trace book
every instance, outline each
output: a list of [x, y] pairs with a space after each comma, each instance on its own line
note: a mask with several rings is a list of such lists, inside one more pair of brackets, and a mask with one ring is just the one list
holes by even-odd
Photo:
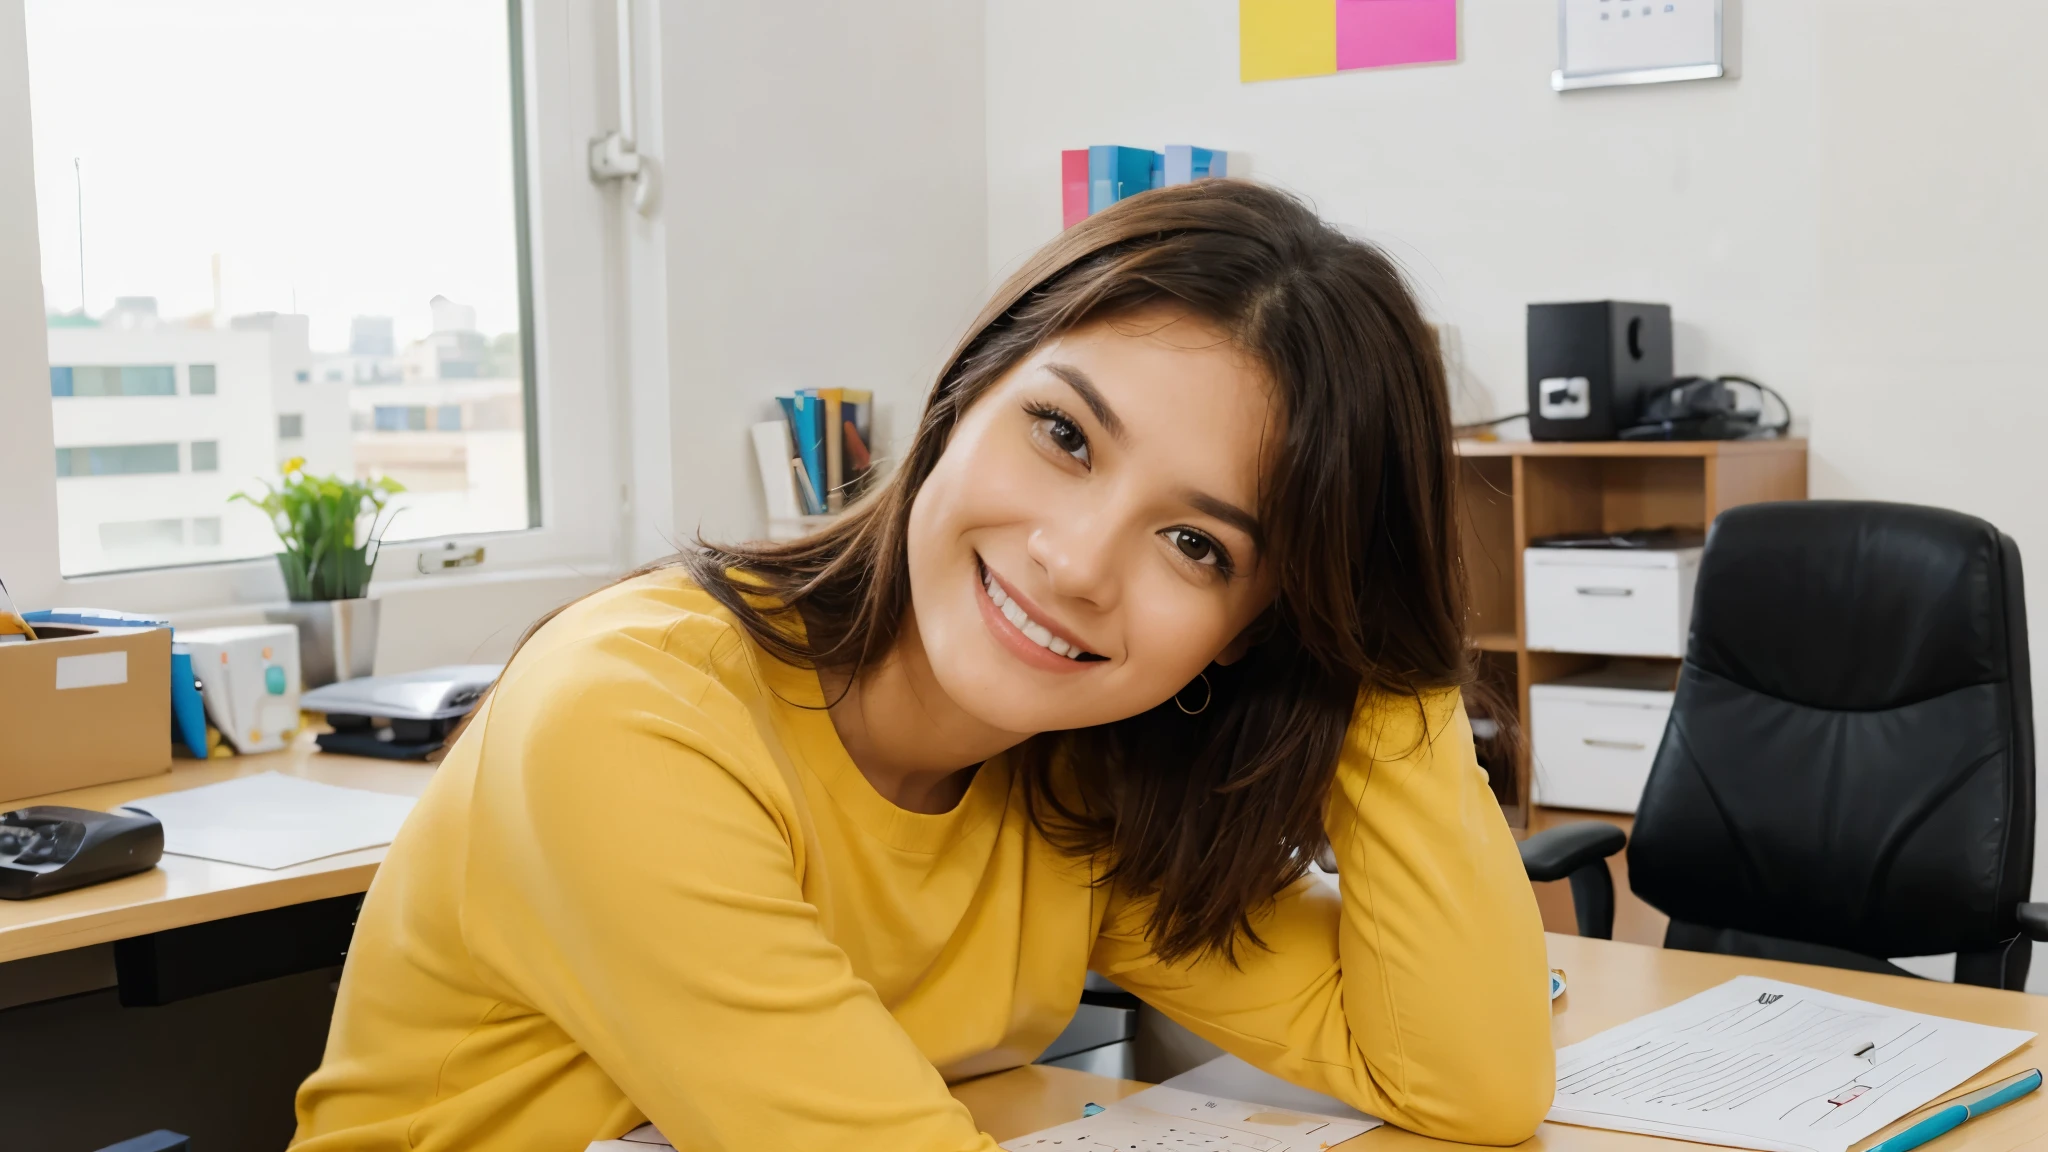
[[[865, 389], [843, 389], [842, 421], [851, 427], [846, 436], [846, 449], [849, 454], [846, 481], [849, 498], [856, 497], [865, 490], [868, 473], [871, 469], [874, 444], [872, 433], [873, 392]], [[858, 459], [851, 455], [856, 440], [860, 447]]]
[[843, 389], [837, 388], [821, 388], [816, 391], [822, 406], [822, 439], [824, 448], [825, 472], [824, 494], [828, 513], [840, 511], [844, 506], [846, 481], [842, 424]]
[[[810, 492], [821, 499], [825, 491], [825, 472], [823, 406], [815, 390], [801, 390], [792, 397], [794, 410], [791, 422], [796, 452], [806, 473]], [[823, 514], [826, 510], [824, 505], [813, 500], [810, 514]]]
[[1165, 185], [1176, 185], [1207, 178], [1220, 178], [1227, 175], [1227, 152], [1185, 145], [1167, 145], [1163, 153], [1163, 176]]
[[1063, 227], [1070, 227], [1089, 216], [1089, 149], [1084, 149], [1062, 150], [1062, 201]]
[[786, 421], [765, 421], [752, 426], [751, 435], [764, 494], [767, 514], [770, 519], [794, 519], [805, 513], [790, 462], [796, 456], [789, 425]]
[[1155, 175], [1163, 180], [1163, 155], [1148, 150], [1121, 146], [1091, 146], [1089, 150], [1089, 214], [1103, 210], [1113, 203], [1155, 186]]

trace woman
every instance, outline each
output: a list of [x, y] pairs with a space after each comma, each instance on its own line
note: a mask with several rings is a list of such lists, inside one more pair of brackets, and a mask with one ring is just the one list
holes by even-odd
[[[681, 1149], [990, 1150], [946, 1082], [1032, 1061], [1069, 1019], [1091, 968], [1252, 1064], [1428, 1135], [1504, 1145], [1529, 1136], [1550, 1102], [1554, 1077], [1540, 920], [1503, 818], [1478, 767], [1457, 688], [1468, 675], [1445, 384], [1431, 332], [1391, 264], [1279, 192], [1232, 180], [1141, 194], [1069, 230], [1003, 285], [941, 374], [905, 460], [883, 488], [819, 535], [789, 544], [701, 547], [571, 606], [534, 632], [452, 751], [382, 867], [358, 922], [324, 1063], [298, 1095], [301, 1148], [576, 1148], [652, 1119]], [[1342, 865], [1336, 884], [1303, 873], [1326, 848]]]

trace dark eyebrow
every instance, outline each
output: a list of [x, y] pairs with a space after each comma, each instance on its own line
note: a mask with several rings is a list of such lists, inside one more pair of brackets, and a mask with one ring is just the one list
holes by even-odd
[[1238, 506], [1216, 497], [1199, 491], [1188, 491], [1183, 495], [1186, 502], [1199, 511], [1222, 521], [1241, 531], [1252, 540], [1255, 546], [1263, 547], [1263, 535], [1257, 518]]
[[1066, 364], [1050, 363], [1044, 366], [1047, 371], [1064, 381], [1075, 391], [1094, 416], [1114, 438], [1120, 441], [1126, 439], [1125, 425], [1087, 375], [1077, 368]]

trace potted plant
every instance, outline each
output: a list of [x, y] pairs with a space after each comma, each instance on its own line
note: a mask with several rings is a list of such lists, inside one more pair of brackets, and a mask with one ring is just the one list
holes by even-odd
[[352, 481], [306, 474], [303, 458], [293, 457], [283, 465], [281, 485], [264, 484], [267, 493], [259, 498], [244, 492], [229, 498], [246, 502], [265, 512], [285, 549], [277, 554], [290, 605], [267, 613], [272, 622], [295, 624], [299, 632], [303, 687], [310, 688], [370, 674], [373, 670], [378, 619], [378, 603], [367, 595], [387, 521], [380, 527], [378, 520], [391, 496], [405, 490], [401, 484], [385, 477], [372, 481]]

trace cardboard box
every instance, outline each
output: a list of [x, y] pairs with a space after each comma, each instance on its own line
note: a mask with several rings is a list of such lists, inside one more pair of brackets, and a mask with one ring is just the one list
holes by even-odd
[[109, 628], [45, 625], [37, 628], [37, 641], [0, 645], [0, 803], [168, 771], [171, 763], [170, 712], [171, 631], [164, 628]]

